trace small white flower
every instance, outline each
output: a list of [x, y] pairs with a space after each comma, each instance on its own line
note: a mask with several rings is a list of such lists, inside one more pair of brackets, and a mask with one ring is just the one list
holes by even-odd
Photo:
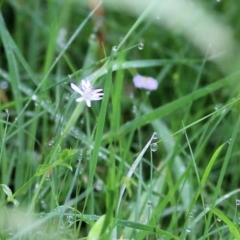
[[91, 101], [97, 101], [102, 99], [103, 97], [103, 92], [102, 94], [103, 89], [93, 89], [92, 85], [91, 85], [90, 81], [86, 80], [82, 80], [81, 83], [81, 88], [72, 83], [71, 84], [71, 88], [75, 91], [81, 95], [81, 97], [76, 99], [77, 102], [80, 102], [85, 101], [87, 106], [90, 107], [91, 107]]

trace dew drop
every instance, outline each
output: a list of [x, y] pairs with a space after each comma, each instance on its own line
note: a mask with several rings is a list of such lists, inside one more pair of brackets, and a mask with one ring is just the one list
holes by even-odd
[[54, 140], [50, 140], [48, 144], [49, 147], [53, 146], [54, 142]]
[[155, 133], [154, 131], [152, 139], [157, 140], [158, 139], [158, 135], [156, 131]]
[[68, 219], [69, 224], [73, 224], [74, 223], [74, 219], [73, 216], [67, 216], [67, 221]]
[[100, 158], [107, 160], [108, 159], [107, 155], [100, 151], [98, 155], [99, 155]]
[[156, 152], [158, 148], [158, 147], [157, 143], [152, 143], [151, 146], [151, 150], [152, 152]]
[[8, 229], [7, 232], [9, 236], [15, 235], [14, 234], [14, 232], [10, 229]]
[[143, 43], [139, 43], [138, 45], [138, 49], [141, 50], [143, 50], [144, 46], [144, 44]]
[[181, 166], [179, 169], [180, 172], [182, 173], [187, 169], [183, 166]]
[[104, 185], [103, 181], [101, 179], [97, 179], [97, 180], [94, 185], [94, 186], [97, 191], [101, 191], [103, 189]]
[[216, 219], [218, 220], [216, 221], [221, 222], [221, 219], [219, 218]]
[[30, 98], [34, 101], [38, 100], [37, 99], [37, 95], [34, 95]]
[[229, 193], [228, 195], [227, 193], [225, 196], [224, 194], [224, 199], [226, 199], [230, 197]]
[[9, 114], [9, 109], [6, 108], [5, 111], [7, 114], [8, 116]]
[[152, 207], [152, 201], [149, 200], [147, 203], [148, 208], [149, 207]]
[[117, 50], [117, 46], [113, 46], [112, 49], [113, 52], [116, 52]]
[[15, 207], [17, 207], [21, 204], [15, 199], [12, 200]]
[[214, 107], [215, 110], [218, 110], [223, 107], [223, 104], [216, 104]]
[[79, 137], [78, 133], [75, 133], [74, 136], [77, 140]]
[[191, 231], [190, 227], [187, 227], [186, 230], [187, 233], [190, 233]]
[[81, 167], [80, 166], [78, 174], [81, 175], [83, 174], [84, 170], [84, 169], [85, 168]]
[[116, 64], [114, 64], [112, 68], [114, 72], [115, 71], [118, 70], [118, 65]]
[[41, 200], [41, 207], [44, 209], [48, 208], [47, 207], [46, 201], [45, 200]]
[[68, 78], [71, 79], [72, 77], [71, 73], [70, 75], [69, 73]]
[[41, 212], [39, 217], [42, 218], [47, 214], [43, 211], [44, 212]]
[[50, 179], [50, 177], [48, 173], [45, 178], [46, 181], [49, 181]]
[[79, 154], [78, 161], [81, 161], [82, 159], [83, 153], [80, 149]]
[[228, 144], [231, 144], [232, 140], [231, 137], [228, 141]]
[[36, 183], [34, 187], [36, 191], [39, 187], [39, 183]]
[[133, 111], [134, 115], [137, 111], [137, 107], [134, 105], [132, 109], [132, 113]]
[[236, 199], [236, 205], [239, 206], [240, 206], [240, 199]]
[[92, 33], [90, 36], [91, 39], [94, 40], [96, 39], [96, 34]]

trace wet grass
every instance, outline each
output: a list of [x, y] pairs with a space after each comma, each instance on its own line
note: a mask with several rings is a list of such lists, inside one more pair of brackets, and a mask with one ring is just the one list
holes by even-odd
[[[1, 1], [0, 30], [0, 98], [1, 102], [0, 133], [0, 239], [200, 239], [240, 239], [239, 226], [240, 184], [238, 167], [239, 151], [239, 94], [238, 43], [235, 37], [238, 33], [238, 10], [231, 8], [231, 2], [206, 2], [204, 6], [198, 6], [195, 2], [169, 3], [159, 5], [158, 1], [124, 1], [120, 3], [87, 1]], [[80, 96], [71, 89], [70, 84], [80, 85], [82, 79], [88, 79], [96, 89], [103, 89], [104, 95], [102, 101], [93, 101], [90, 108], [84, 103], [74, 101]], [[153, 91], [136, 88], [132, 80], [136, 74], [154, 78], [158, 83], [158, 88]], [[187, 5], [191, 11], [182, 11]]]

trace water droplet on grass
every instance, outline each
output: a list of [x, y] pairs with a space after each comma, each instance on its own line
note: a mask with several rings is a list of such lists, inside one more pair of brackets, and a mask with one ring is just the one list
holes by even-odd
[[54, 142], [54, 140], [50, 140], [48, 144], [48, 146], [51, 146], [49, 147], [53, 146]]
[[187, 233], [190, 233], [191, 231], [190, 227], [187, 227], [186, 230]]
[[15, 199], [13, 199], [12, 201], [15, 207], [17, 207], [21, 204]]
[[8, 116], [9, 114], [9, 109], [6, 108], [5, 111], [7, 114]]
[[149, 207], [152, 207], [152, 201], [149, 200], [147, 203], [148, 208]]
[[217, 110], [223, 107], [223, 104], [216, 104], [214, 107], [215, 110]]
[[91, 39], [94, 40], [96, 39], [96, 34], [92, 33], [90, 36]]
[[81, 149], [79, 152], [78, 161], [81, 161], [83, 156], [83, 153]]
[[159, 139], [158, 138], [157, 132], [154, 132], [153, 135], [153, 139], [155, 140]]
[[143, 50], [144, 46], [144, 44], [143, 43], [139, 43], [138, 45], [138, 49], [141, 50]]
[[47, 208], [47, 204], [46, 204], [45, 200], [41, 200], [41, 205], [42, 209], [46, 209]]
[[94, 186], [97, 191], [101, 191], [103, 189], [104, 185], [103, 181], [101, 179], [97, 179], [97, 181], [96, 181]]
[[67, 216], [67, 221], [68, 219], [69, 224], [73, 224], [74, 222], [74, 217], [72, 216]]
[[45, 178], [46, 181], [49, 181], [50, 179], [50, 177], [48, 173]]
[[152, 152], [156, 152], [158, 148], [158, 147], [157, 143], [152, 143], [151, 146], [151, 150]]
[[7, 232], [9, 236], [15, 235], [14, 234], [14, 232], [10, 229], [9, 229], [5, 232]]
[[240, 199], [236, 199], [236, 205], [239, 206], [240, 206]]
[[231, 195], [227, 194], [223, 196], [225, 200], [226, 199], [230, 197], [230, 196]]
[[39, 183], [36, 183], [34, 187], [34, 188], [36, 191], [39, 187]]
[[68, 78], [71, 79], [72, 77], [71, 73], [70, 75], [69, 73]]
[[132, 113], [133, 111], [134, 115], [137, 111], [137, 107], [134, 105], [132, 109]]
[[79, 137], [78, 133], [75, 133], [74, 136], [77, 140]]
[[30, 98], [34, 101], [36, 101], [38, 97], [36, 96], [38, 95], [34, 95]]
[[43, 211], [44, 212], [41, 212], [39, 217], [42, 218], [47, 214]]
[[118, 70], [118, 65], [116, 64], [114, 64], [112, 68], [114, 70]]
[[116, 52], [117, 50], [117, 46], [113, 46], [112, 49], [113, 52]]

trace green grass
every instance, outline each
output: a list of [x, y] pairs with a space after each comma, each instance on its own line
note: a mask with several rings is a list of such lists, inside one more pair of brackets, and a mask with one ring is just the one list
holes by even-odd
[[[239, 36], [238, 5], [227, 1], [204, 1], [201, 6], [194, 2], [184, 1], [178, 3], [153, 1], [120, 1], [106, 0], [102, 3], [97, 1], [43, 1], [39, 0], [29, 1], [1, 0], [0, 5], [0, 137], [0, 239], [144, 239], [148, 240], [157, 239], [201, 240], [206, 239], [240, 239], [239, 223], [240, 189], [239, 164], [239, 129], [240, 125], [239, 104]], [[84, 102], [79, 103], [74, 100], [79, 96], [70, 88], [70, 83], [80, 84], [82, 79], [90, 79], [95, 89], [102, 88], [105, 95], [101, 101], [93, 101], [90, 109]], [[137, 74], [153, 77], [159, 82], [158, 90], [152, 91], [135, 88], [131, 79]]]

